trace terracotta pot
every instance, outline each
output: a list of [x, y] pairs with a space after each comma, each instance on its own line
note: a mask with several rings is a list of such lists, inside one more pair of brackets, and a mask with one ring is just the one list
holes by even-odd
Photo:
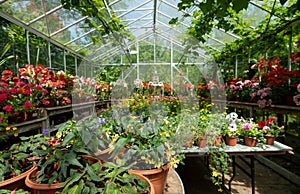
[[25, 180], [28, 174], [35, 170], [36, 169], [35, 164], [32, 168], [21, 174], [15, 177], [8, 179], [4, 181], [0, 182], [0, 189], [14, 190], [21, 189], [26, 189]]
[[221, 144], [222, 140], [222, 135], [218, 135], [214, 142], [213, 146], [217, 146]]
[[155, 194], [163, 194], [166, 184], [167, 176], [169, 171], [170, 165], [171, 167], [170, 163], [169, 163], [158, 169], [140, 170], [130, 170], [127, 172], [137, 174], [141, 174], [148, 178], [153, 185]]
[[206, 146], [206, 136], [204, 136], [200, 138], [197, 140], [197, 143], [198, 147], [203, 148], [207, 147]]
[[264, 136], [266, 140], [266, 144], [269, 145], [273, 145], [275, 140], [275, 137], [273, 136]]
[[227, 136], [226, 137], [225, 141], [226, 145], [231, 146], [236, 146], [238, 138], [239, 137]]
[[25, 183], [27, 187], [31, 188], [33, 194], [54, 194], [59, 190], [63, 189], [64, 185], [64, 183], [58, 183], [49, 185], [47, 184], [40, 184], [32, 181], [31, 178], [34, 174], [35, 175], [38, 170], [38, 168], [36, 168], [28, 174], [25, 180]]
[[136, 173], [131, 171], [131, 172], [128, 173], [130, 174], [134, 174], [140, 178], [138, 179], [140, 179], [144, 181], [148, 184], [149, 184], [150, 187], [149, 188], [148, 193], [151, 194], [156, 194], [155, 191], [154, 186], [150, 180], [145, 176], [141, 174]]
[[256, 139], [255, 139], [251, 137], [244, 137], [245, 145], [250, 146], [248, 147], [252, 147], [256, 146], [257, 142]]
[[194, 137], [195, 136], [191, 137], [191, 139], [187, 141], [186, 146], [187, 148], [191, 148], [193, 145], [194, 141]]

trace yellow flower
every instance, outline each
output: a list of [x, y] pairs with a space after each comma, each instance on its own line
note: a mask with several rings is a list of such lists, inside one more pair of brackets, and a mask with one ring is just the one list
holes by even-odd
[[135, 116], [131, 116], [132, 119], [138, 118]]
[[163, 119], [165, 125], [167, 125], [169, 122], [167, 119]]
[[218, 190], [219, 192], [223, 192], [222, 188], [219, 188]]
[[110, 135], [112, 133], [108, 130], [107, 129], [105, 133], [108, 135]]
[[168, 136], [168, 133], [166, 132], [160, 132], [160, 135], [166, 137]]
[[18, 129], [15, 127], [12, 128], [14, 131]]
[[6, 127], [6, 131], [9, 131], [10, 129], [10, 127]]
[[175, 112], [172, 112], [172, 114], [175, 114]]
[[14, 133], [14, 136], [17, 137], [18, 135], [18, 133]]
[[59, 131], [59, 132], [56, 133], [57, 138], [61, 138], [62, 134], [63, 133]]
[[218, 175], [219, 174], [215, 171], [213, 171], [212, 174], [213, 177], [217, 177]]

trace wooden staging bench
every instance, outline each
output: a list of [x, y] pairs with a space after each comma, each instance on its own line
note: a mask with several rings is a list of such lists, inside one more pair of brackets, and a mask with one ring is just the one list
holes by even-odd
[[[274, 145], [266, 145], [263, 147], [250, 147], [245, 145], [239, 144], [235, 146], [228, 146], [226, 147], [226, 151], [232, 158], [232, 164], [233, 170], [232, 175], [228, 183], [228, 190], [231, 191], [231, 183], [235, 177], [236, 175], [236, 167], [243, 171], [246, 175], [250, 177], [251, 179], [252, 194], [256, 193], [255, 192], [255, 165], [254, 161], [255, 155], [281, 155], [285, 154], [289, 152], [292, 153], [292, 148], [279, 142], [275, 141]], [[182, 152], [187, 156], [194, 157], [205, 156], [209, 148], [207, 147], [203, 148], [199, 148], [195, 146], [191, 148], [183, 149]], [[236, 162], [236, 157], [238, 157], [250, 168], [250, 172], [249, 174], [249, 169], [244, 168]], [[250, 158], [250, 164], [246, 159], [242, 156], [246, 156]], [[224, 182], [224, 176], [223, 179], [223, 184], [225, 187]]]

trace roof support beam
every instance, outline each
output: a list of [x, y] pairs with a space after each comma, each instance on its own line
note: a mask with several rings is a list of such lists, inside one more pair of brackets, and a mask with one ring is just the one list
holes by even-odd
[[86, 17], [81, 18], [73, 23], [68, 25], [63, 28], [59, 30], [54, 32], [55, 33], [50, 34], [50, 37], [54, 36], [59, 33], [66, 30], [67, 29], [79, 23], [87, 18], [88, 18], [88, 16], [84, 16]]
[[156, 24], [157, 10], [157, 0], [154, 0], [153, 16], [153, 30], [155, 33], [156, 29]]
[[135, 10], [151, 2], [152, 1], [154, 0], [149, 0], [135, 7], [130, 10], [129, 10], [126, 12], [118, 16], [118, 18], [120, 18]]
[[72, 53], [76, 56], [77, 56], [88, 61], [90, 61], [91, 60], [87, 59], [83, 56], [77, 53], [73, 50], [67, 47], [66, 47], [57, 41], [36, 30], [37, 29], [32, 28], [26, 24], [19, 20], [9, 15], [1, 10], [0, 11], [0, 16], [23, 28], [36, 35], [50, 42], [55, 45]]

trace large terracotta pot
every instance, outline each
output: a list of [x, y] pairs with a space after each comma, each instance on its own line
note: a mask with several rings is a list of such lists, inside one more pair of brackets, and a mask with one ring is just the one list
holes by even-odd
[[135, 174], [141, 174], [148, 178], [153, 185], [155, 194], [163, 194], [166, 184], [167, 176], [169, 171], [170, 165], [171, 167], [170, 163], [168, 163], [161, 168], [145, 170], [130, 170], [127, 172]]
[[265, 136], [267, 146], [268, 145], [273, 145], [275, 140], [275, 137], [273, 136]]
[[256, 139], [255, 139], [251, 137], [245, 137], [247, 136], [244, 137], [245, 145], [246, 145], [250, 147], [252, 147], [256, 146], [257, 142]]
[[26, 189], [25, 180], [28, 174], [35, 170], [36, 169], [35, 164], [34, 166], [25, 172], [15, 177], [8, 179], [4, 181], [0, 182], [0, 189], [14, 190], [21, 189]]
[[239, 137], [227, 136], [226, 137], [225, 141], [226, 145], [231, 146], [236, 146], [238, 138]]
[[149, 186], [149, 192], [147, 193], [152, 194], [156, 194], [155, 191], [154, 186], [150, 180], [145, 176], [141, 174], [136, 173], [131, 171], [131, 172], [128, 173], [130, 174], [134, 174], [139, 177], [139, 179], [143, 180], [144, 181], [148, 184], [149, 184], [150, 188]]
[[36, 168], [28, 174], [25, 180], [25, 183], [27, 187], [31, 188], [33, 194], [54, 194], [59, 190], [63, 189], [64, 185], [64, 183], [58, 183], [49, 185], [47, 184], [40, 184], [32, 181], [31, 178], [33, 175], [37, 173], [38, 169]]

